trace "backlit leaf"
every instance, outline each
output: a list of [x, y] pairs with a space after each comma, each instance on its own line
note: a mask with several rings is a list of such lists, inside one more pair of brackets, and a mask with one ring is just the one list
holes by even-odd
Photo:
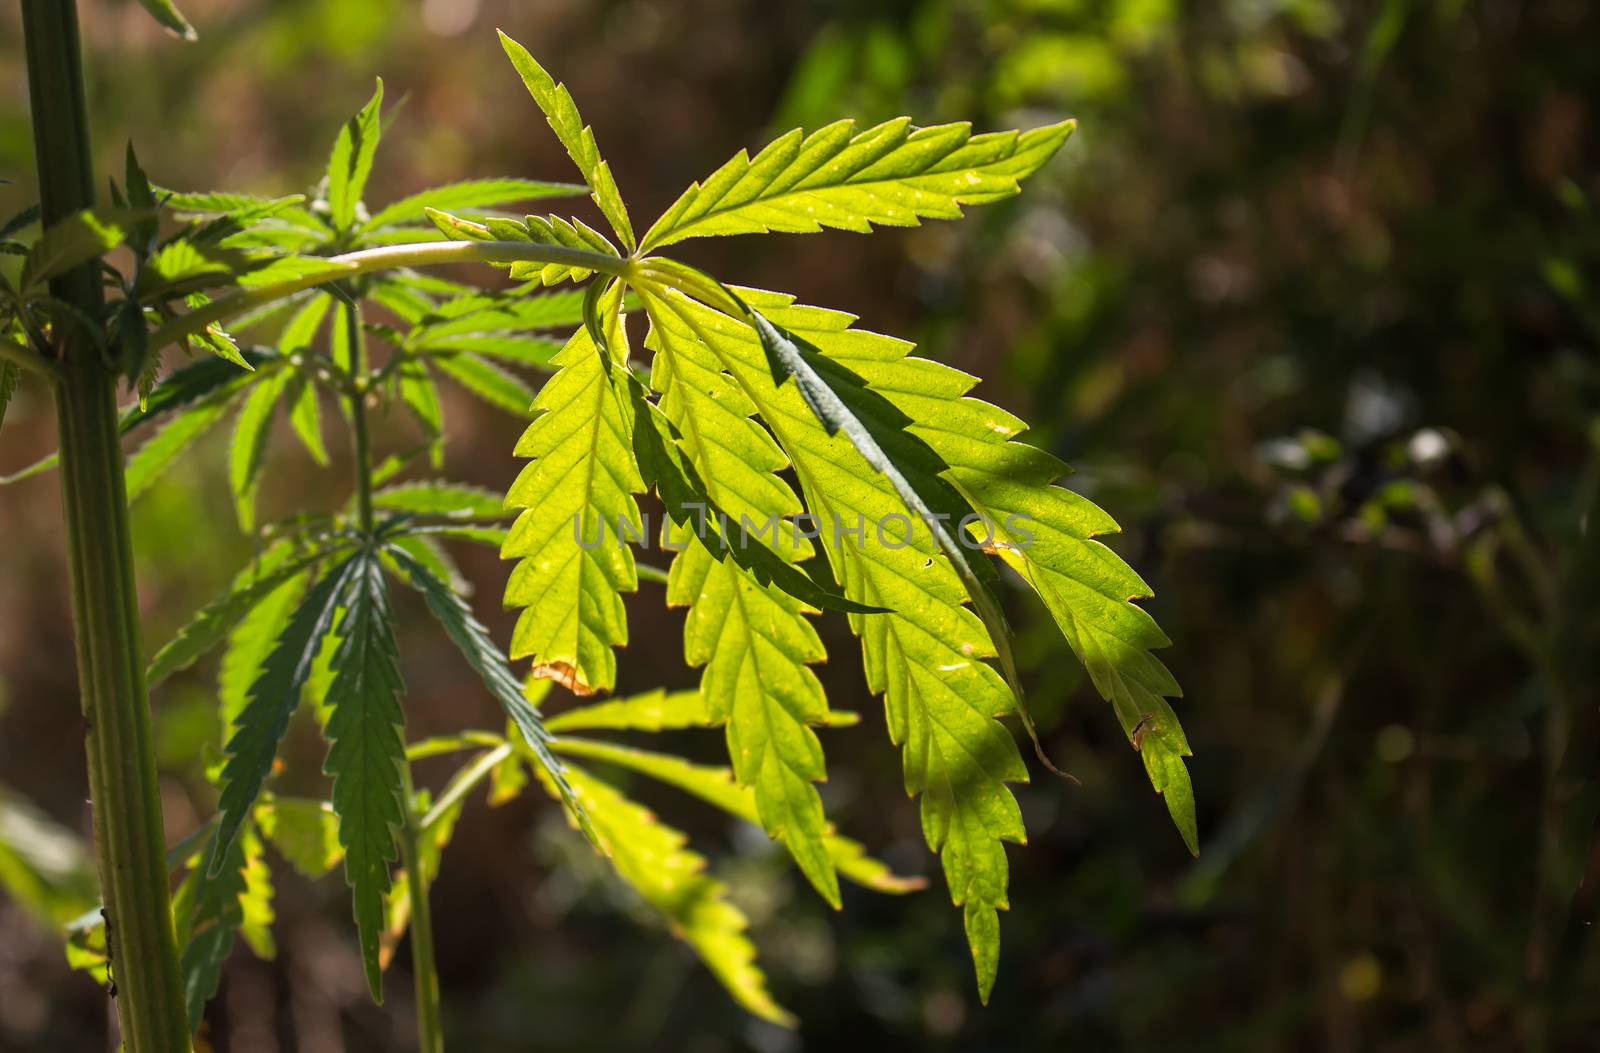
[[872, 225], [915, 226], [923, 218], [958, 219], [963, 205], [985, 203], [1017, 194], [1020, 180], [1034, 172], [1057, 151], [1076, 125], [1070, 120], [1025, 132], [1007, 131], [973, 136], [965, 123], [915, 128], [903, 117], [858, 132], [854, 121], [843, 120], [807, 134], [797, 128], [773, 142], [752, 159], [743, 151], [702, 182], [692, 185], [660, 218], [643, 239], [645, 250], [660, 248], [691, 237], [770, 232], [811, 233], [830, 227], [868, 233]]

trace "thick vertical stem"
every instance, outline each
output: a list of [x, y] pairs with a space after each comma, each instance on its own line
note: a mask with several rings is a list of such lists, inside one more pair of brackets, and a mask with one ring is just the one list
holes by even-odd
[[[128, 1053], [182, 1053], [191, 1049], [172, 921], [164, 836], [152, 740], [115, 396], [116, 374], [92, 345], [68, 339], [58, 349], [62, 374], [56, 389], [64, 513], [95, 838], [122, 1039]], [[23, 0], [23, 15], [43, 222], [47, 226], [94, 202], [75, 8], [71, 0]], [[52, 280], [51, 293], [93, 316], [103, 302], [95, 263]]]

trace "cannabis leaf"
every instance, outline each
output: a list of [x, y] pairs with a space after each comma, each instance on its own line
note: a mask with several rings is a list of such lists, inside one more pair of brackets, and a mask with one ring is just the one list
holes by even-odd
[[280, 399], [288, 388], [294, 375], [286, 371], [278, 371], [255, 384], [246, 398], [236, 421], [229, 461], [229, 472], [238, 520], [242, 530], [252, 532], [255, 525], [255, 498], [266, 452], [270, 426]]
[[249, 690], [246, 702], [235, 718], [226, 750], [228, 758], [221, 772], [220, 818], [210, 854], [209, 873], [214, 876], [224, 867], [224, 859], [265, 780], [322, 643], [363, 559], [359, 554], [340, 563], [318, 580], [295, 610], [263, 662]]
[[632, 552], [623, 544], [604, 542], [603, 532], [630, 528], [634, 537], [642, 537], [643, 527], [633, 495], [645, 489], [632, 453], [632, 441], [623, 394], [613, 381], [611, 360], [601, 355], [585, 329], [578, 329], [553, 361], [559, 370], [542, 388], [532, 406], [537, 416], [514, 449], [518, 456], [532, 459], [510, 489], [505, 503], [522, 510], [501, 550], [505, 558], [521, 559], [506, 585], [506, 604], [522, 608], [511, 643], [512, 658], [533, 657], [536, 674], [553, 679], [582, 694], [608, 689], [614, 684], [616, 663], [612, 647], [627, 643], [626, 618], [620, 594], [638, 588]]
[[343, 856], [343, 848], [339, 841], [338, 818], [329, 802], [273, 796], [259, 803], [255, 811], [255, 822], [262, 835], [297, 872], [309, 879], [320, 878], [336, 866]]
[[[982, 623], [964, 605], [968, 593], [919, 515], [909, 507], [892, 481], [867, 461], [845, 433], [829, 433], [797, 387], [773, 376], [762, 341], [750, 326], [676, 293], [644, 297], [653, 321], [671, 336], [662, 346], [702, 347], [748, 394], [793, 464], [811, 512], [827, 524], [820, 537], [847, 596], [888, 610], [885, 614], [851, 615], [852, 628], [861, 636], [869, 688], [884, 693], [891, 738], [904, 748], [906, 789], [923, 797], [923, 830], [931, 848], [941, 852], [954, 903], [962, 907], [982, 994], [986, 999], [997, 966], [998, 924], [994, 911], [1006, 908], [1007, 864], [1001, 842], [1025, 840], [1020, 812], [1005, 783], [1028, 779], [1012, 738], [996, 718], [1012, 710], [1011, 692], [996, 671], [982, 660], [995, 652]], [[743, 290], [739, 293], [791, 331], [809, 320], [806, 309], [780, 312], [781, 301]], [[888, 535], [844, 541], [841, 528], [881, 532], [892, 522]], [[823, 347], [827, 330], [807, 336]]]
[[[630, 266], [586, 299], [585, 328], [557, 363], [628, 394], [619, 414], [598, 392], [582, 409], [564, 397], [559, 435], [584, 434], [584, 420], [621, 438], [599, 463], [620, 473], [630, 508], [641, 481], [661, 497], [673, 522], [666, 540], [686, 542], [669, 575], [668, 602], [689, 605], [685, 658], [706, 667], [700, 691], [707, 721], [725, 724], [734, 774], [752, 793], [762, 824], [786, 843], [817, 888], [836, 903], [835, 866], [823, 849], [826, 825], [812, 782], [825, 774], [821, 748], [810, 726], [827, 720], [826, 702], [807, 665], [824, 656], [806, 617], [818, 609], [796, 580], [841, 593], [862, 646], [868, 686], [884, 696], [891, 738], [903, 747], [906, 788], [922, 799], [923, 829], [963, 915], [983, 999], [993, 987], [998, 953], [998, 910], [1007, 908], [1005, 843], [1025, 840], [1020, 811], [1006, 784], [1028, 779], [1019, 752], [999, 718], [1014, 711], [1034, 736], [1010, 653], [1009, 631], [993, 589], [996, 561], [1008, 563], [1038, 592], [1119, 717], [1190, 847], [1195, 844], [1192, 796], [1182, 762], [1188, 747], [1164, 696], [1177, 696], [1177, 684], [1150, 652], [1167, 641], [1132, 600], [1149, 594], [1137, 576], [1093, 538], [1115, 525], [1085, 500], [1053, 485], [1066, 466], [1014, 440], [1024, 427], [1008, 414], [966, 396], [975, 379], [907, 354], [911, 345], [852, 329], [849, 316], [795, 305], [787, 296], [729, 288], [687, 266], [647, 253], [689, 238], [717, 234], [854, 230], [960, 216], [962, 206], [1010, 197], [1069, 137], [1074, 123], [974, 136], [965, 123], [916, 129], [903, 117], [860, 132], [848, 121], [781, 137], [752, 159], [744, 152], [687, 192], [648, 230]], [[632, 230], [568, 94], [509, 40], [506, 49], [629, 250]], [[652, 402], [611, 364], [627, 360], [608, 345], [623, 285], [636, 291], [649, 320]], [[806, 544], [732, 545], [730, 524], [793, 523], [803, 515], [817, 522], [823, 560]], [[608, 684], [625, 629], [614, 575], [589, 626]], [[481, 225], [432, 214], [440, 228], [468, 238], [542, 237], [555, 228]], [[549, 544], [548, 523], [538, 542], [507, 555], [535, 555], [545, 573], [582, 552]], [[610, 721], [698, 722], [680, 700], [652, 717], [608, 709]], [[506, 595], [530, 619], [553, 591], [542, 585]], [[712, 511], [716, 526], [688, 530], [684, 512], [694, 502]], [[544, 269], [521, 274], [553, 281], [583, 275]], [[593, 505], [560, 510], [581, 522]], [[554, 496], [549, 473], [544, 488], [521, 498]], [[762, 557], [808, 573], [774, 571]], [[793, 470], [798, 497], [780, 473]]]
[[214, 646], [262, 601], [334, 551], [330, 550], [291, 560], [270, 554], [243, 575], [228, 592], [202, 610], [167, 644], [153, 657], [146, 673], [147, 684], [152, 688], [173, 673], [188, 666]]
[[430, 610], [521, 734], [524, 747], [531, 753], [580, 825], [587, 831], [586, 820], [565, 777], [563, 765], [550, 752], [548, 731], [485, 628], [474, 616], [464, 600], [406, 550], [392, 547], [387, 550], [411, 585], [421, 593]]
[[[691, 666], [706, 666], [701, 686], [709, 716], [727, 726], [728, 751], [740, 784], [753, 787], [763, 827], [786, 845], [805, 875], [831, 905], [840, 906], [837, 878], [823, 843], [827, 823], [813, 782], [826, 778], [822, 747], [808, 725], [826, 721], [827, 703], [820, 683], [807, 665], [825, 659], [825, 649], [805, 616], [817, 609], [746, 573], [733, 559], [714, 556], [700, 532], [680, 528], [672, 540], [684, 547], [669, 571], [667, 604], [691, 607], [685, 630], [685, 659]], [[693, 354], [688, 347], [660, 356], [651, 381], [662, 390], [661, 411], [677, 426], [679, 447], [697, 468], [706, 496], [718, 513], [738, 522], [741, 535], [770, 523], [776, 556], [789, 562], [811, 557], [812, 545], [795, 531], [791, 518], [803, 509], [789, 485], [777, 473], [790, 463], [765, 430], [749, 417], [756, 409], [710, 355]], [[653, 314], [649, 343], [670, 341]]]
[[713, 727], [720, 723], [708, 713], [703, 694], [699, 690], [670, 692], [660, 689], [632, 696], [591, 703], [550, 716], [545, 721], [546, 729], [555, 734], [575, 730], [632, 730], [652, 732], [697, 727]]
[[425, 207], [451, 211], [479, 209], [497, 209], [516, 202], [582, 194], [585, 186], [514, 178], [499, 178], [462, 181], [431, 188], [393, 202], [379, 211], [362, 227], [367, 232], [403, 225], [421, 225], [426, 223]]
[[[744, 821], [760, 824], [759, 805], [754, 791], [740, 785], [731, 769], [700, 765], [673, 755], [562, 735], [554, 741], [557, 753], [598, 760], [644, 774], [688, 793]], [[842, 875], [863, 886], [883, 893], [904, 893], [925, 887], [923, 879], [898, 876], [885, 864], [868, 856], [860, 842], [838, 835], [830, 823], [822, 829], [820, 842], [830, 862]], [[571, 714], [582, 716], [581, 708]]]
[[384, 926], [383, 901], [391, 886], [389, 863], [396, 858], [395, 831], [404, 821], [404, 764], [402, 686], [382, 564], [373, 550], [364, 549], [350, 560], [343, 604], [347, 609], [338, 630], [340, 641], [332, 663], [333, 677], [327, 693], [328, 718], [325, 733], [330, 745], [324, 769], [334, 779], [332, 799], [345, 859], [345, 877], [353, 892], [354, 910], [368, 985], [374, 1001], [382, 1002], [379, 945]]
[[503, 47], [524, 83], [592, 191], [593, 198], [628, 251], [633, 252], [636, 242], [630, 220], [607, 163], [601, 159], [593, 131], [584, 125], [569, 91], [550, 76], [520, 44], [502, 32], [499, 36]]
[[755, 949], [747, 934], [748, 918], [727, 899], [727, 885], [706, 873], [706, 859], [686, 847], [686, 836], [619, 792], [611, 785], [579, 768], [568, 768], [568, 774], [581, 807], [592, 823], [595, 835], [622, 879], [662, 916], [674, 935], [688, 943], [740, 1005], [752, 1013], [780, 1025], [793, 1026], [794, 1018], [773, 1000], [755, 963]]
[[219, 986], [222, 966], [231, 953], [236, 932], [242, 932], [260, 957], [271, 958], [274, 950], [266, 928], [272, 920], [270, 875], [262, 858], [262, 845], [254, 829], [247, 824], [228, 849], [221, 868], [203, 867], [203, 853], [197, 853], [188, 861], [189, 871], [173, 899], [173, 910], [181, 952], [180, 961], [190, 1032], [198, 1031], [205, 1006]]
[[857, 133], [854, 120], [840, 120], [808, 135], [798, 128], [774, 141], [752, 159], [742, 151], [701, 183], [694, 184], [660, 217], [645, 236], [641, 248], [648, 252], [692, 237], [770, 232], [811, 233], [829, 227], [867, 233], [873, 225], [915, 226], [921, 218], [960, 219], [961, 205], [991, 202], [1019, 193], [1019, 181], [1034, 172], [1060, 148], [1076, 125], [1070, 120], [1024, 132], [1008, 131], [972, 136], [966, 122], [917, 128], [903, 116]]
[[336, 139], [327, 168], [327, 202], [335, 229], [342, 230], [350, 228], [355, 222], [357, 208], [369, 176], [381, 134], [380, 112], [383, 96], [383, 82], [378, 78], [373, 96], [360, 112], [346, 123]]
[[398, 484], [381, 490], [372, 495], [375, 508], [428, 516], [461, 518], [496, 519], [507, 514], [502, 497], [495, 492], [482, 488], [440, 480], [423, 480]]

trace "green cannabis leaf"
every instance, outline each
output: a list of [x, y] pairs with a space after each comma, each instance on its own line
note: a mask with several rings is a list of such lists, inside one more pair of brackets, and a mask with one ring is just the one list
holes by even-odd
[[[631, 526], [634, 495], [646, 487], [660, 495], [673, 521], [664, 538], [682, 548], [670, 571], [667, 602], [689, 606], [684, 656], [704, 669], [700, 694], [708, 721], [725, 725], [735, 780], [751, 790], [762, 825], [785, 845], [824, 897], [837, 904], [836, 866], [825, 849], [826, 821], [813, 785], [826, 771], [813, 726], [827, 721], [827, 703], [808, 665], [825, 657], [808, 619], [819, 607], [788, 579], [735, 556], [731, 526], [774, 525], [762, 553], [807, 570], [801, 581], [837, 583], [862, 646], [868, 687], [884, 696], [891, 738], [903, 748], [906, 790], [921, 797], [924, 836], [941, 858], [953, 901], [961, 908], [984, 1001], [994, 984], [1009, 871], [1003, 843], [1026, 840], [1020, 811], [1006, 784], [1028, 779], [1016, 742], [999, 719], [1016, 712], [1034, 742], [995, 585], [997, 564], [1010, 565], [1042, 598], [1118, 717], [1191, 850], [1196, 844], [1193, 799], [1182, 758], [1190, 751], [1166, 698], [1180, 692], [1152, 651], [1168, 642], [1134, 600], [1150, 594], [1140, 579], [1096, 539], [1116, 524], [1086, 500], [1054, 485], [1066, 466], [1020, 441], [1021, 421], [967, 395], [976, 378], [908, 354], [910, 344], [852, 328], [852, 318], [756, 290], [732, 290], [693, 268], [648, 253], [696, 236], [908, 225], [1009, 196], [1065, 142], [1075, 123], [973, 136], [965, 123], [916, 129], [904, 118], [858, 132], [852, 121], [783, 136], [753, 157], [743, 153], [683, 194], [650, 229], [620, 277], [592, 289], [584, 326], [555, 361], [562, 369], [539, 397], [541, 416], [516, 452], [532, 459], [510, 501], [547, 510], [534, 528], [524, 512], [505, 554], [522, 558], [506, 602], [524, 608], [520, 631], [543, 674], [585, 691], [610, 687], [627, 628], [619, 594], [634, 588], [633, 562], [623, 541], [591, 550], [554, 532], [579, 523], [590, 532], [620, 509]], [[523, 80], [578, 166], [627, 252], [635, 243], [625, 210], [569, 95], [515, 43], [503, 41]], [[618, 321], [623, 285], [635, 291], [648, 319], [652, 401], [645, 400], [622, 369], [628, 354]], [[496, 229], [432, 214], [440, 229], [466, 238], [545, 240], [555, 223]], [[683, 509], [696, 500], [717, 522], [689, 530]], [[521, 265], [524, 277], [580, 280], [582, 275]], [[820, 527], [797, 538], [793, 524], [808, 517]]]
[[500, 38], [503, 47], [526, 86], [591, 190], [593, 198], [629, 252], [637, 245], [630, 220], [607, 163], [601, 159], [593, 131], [584, 125], [569, 91], [550, 76], [521, 45], [502, 32]]
[[566, 781], [563, 766], [550, 752], [548, 731], [485, 629], [473, 616], [466, 602], [408, 551], [390, 548], [389, 552], [410, 584], [421, 593], [429, 608], [520, 733], [523, 745], [536, 759], [545, 777], [555, 786], [579, 825], [587, 830], [585, 817]]
[[554, 679], [581, 695], [611, 688], [615, 681], [616, 661], [612, 648], [627, 642], [626, 616], [620, 594], [638, 588], [632, 552], [624, 545], [603, 543], [603, 532], [625, 529], [638, 539], [644, 533], [634, 495], [645, 490], [631, 451], [632, 436], [622, 391], [612, 381], [613, 361], [601, 355], [586, 330], [579, 329], [552, 362], [558, 368], [532, 404], [536, 417], [515, 448], [518, 456], [532, 458], [506, 496], [507, 506], [523, 509], [506, 540], [502, 556], [521, 559], [506, 585], [506, 603], [523, 609], [510, 644], [512, 658], [532, 657], [537, 674]]
[[327, 202], [333, 224], [337, 230], [346, 230], [355, 223], [357, 209], [370, 174], [381, 133], [380, 114], [383, 97], [383, 83], [379, 78], [372, 98], [359, 113], [348, 121], [337, 137], [327, 168], [326, 186]]
[[1023, 132], [1010, 131], [972, 136], [966, 123], [915, 128], [904, 116], [858, 133], [853, 120], [841, 120], [809, 134], [797, 129], [773, 141], [752, 160], [743, 150], [704, 182], [694, 184], [652, 225], [641, 246], [647, 252], [693, 237], [771, 232], [810, 233], [829, 227], [866, 233], [872, 225], [915, 226], [921, 218], [960, 219], [961, 205], [992, 202], [1019, 193], [1019, 181], [1033, 173], [1058, 150], [1076, 126], [1071, 120]]
[[362, 560], [358, 555], [338, 564], [318, 581], [299, 604], [268, 653], [232, 726], [232, 735], [227, 744], [228, 757], [221, 774], [222, 791], [218, 806], [220, 819], [210, 855], [209, 874], [216, 875], [224, 865], [224, 858], [270, 770], [292, 713], [298, 705], [319, 650]]
[[392, 885], [388, 865], [396, 858], [395, 833], [404, 820], [402, 765], [404, 761], [402, 687], [382, 564], [374, 551], [364, 550], [351, 559], [343, 601], [346, 611], [337, 632], [341, 639], [332, 661], [332, 679], [326, 694], [328, 753], [324, 770], [334, 778], [332, 801], [345, 861], [345, 879], [353, 890], [355, 915], [368, 986], [374, 1000], [382, 1002], [378, 944], [384, 927], [383, 900]]
[[727, 885], [706, 873], [706, 859], [686, 847], [687, 837], [582, 768], [568, 768], [573, 789], [598, 838], [620, 877], [660, 914], [675, 935], [690, 945], [740, 1005], [755, 1015], [781, 1025], [794, 1026], [794, 1018], [771, 998], [762, 972], [754, 965], [755, 949], [747, 934], [748, 919], [727, 897]]

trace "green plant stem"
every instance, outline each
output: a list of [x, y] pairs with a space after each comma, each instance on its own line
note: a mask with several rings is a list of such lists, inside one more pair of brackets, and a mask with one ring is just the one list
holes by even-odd
[[328, 257], [329, 262], [344, 265], [346, 269], [336, 274], [316, 273], [234, 293], [166, 323], [151, 334], [149, 345], [153, 352], [213, 325], [294, 294], [339, 279], [347, 279], [370, 273], [401, 268], [471, 262], [493, 263], [526, 262], [566, 265], [616, 276], [632, 275], [637, 261], [605, 254], [559, 246], [524, 242], [448, 241], [376, 247]]
[[40, 355], [26, 347], [8, 340], [0, 339], [0, 360], [6, 361], [55, 383], [61, 379], [61, 370], [55, 362]]
[[[419, 1053], [443, 1053], [443, 1039], [440, 1018], [440, 996], [428, 894], [428, 884], [419, 847], [423, 827], [417, 813], [409, 760], [402, 764], [404, 822], [397, 834], [401, 860], [406, 872]], [[373, 473], [366, 406], [370, 374], [358, 307], [352, 302], [343, 307], [343, 321], [352, 358], [349, 367], [354, 379], [349, 391], [350, 415], [354, 449], [354, 468], [359, 526], [363, 534], [370, 536], [374, 530]]]
[[[429, 738], [409, 744], [406, 749], [406, 757], [411, 761], [484, 747], [494, 748], [506, 743], [504, 737], [490, 732], [478, 731], [466, 731], [459, 734]], [[430, 809], [430, 817], [435, 809]]]
[[496, 766], [511, 756], [516, 748], [512, 743], [501, 741], [491, 749], [478, 756], [453, 779], [447, 789], [420, 820], [419, 829], [424, 832], [432, 829], [454, 807], [481, 782], [492, 773]]
[[350, 395], [358, 512], [360, 527], [363, 533], [370, 534], [374, 526], [372, 470], [369, 433], [365, 406], [368, 383], [368, 373], [359, 310], [352, 304], [346, 304], [343, 313], [348, 345], [356, 359], [350, 365], [355, 378]]
[[424, 828], [416, 813], [409, 764], [404, 766], [405, 821], [399, 835], [401, 858], [407, 874], [407, 890], [410, 909], [410, 930], [419, 1053], [443, 1053], [443, 1038], [440, 1017], [440, 995], [434, 948], [427, 880], [419, 847]]
[[[64, 335], [59, 351], [60, 381], [55, 387], [61, 457], [61, 481], [94, 831], [122, 1044], [129, 1053], [183, 1053], [191, 1048], [171, 911], [164, 835], [147, 697], [116, 400], [117, 376], [93, 345]], [[48, 227], [95, 202], [75, 7], [69, 0], [24, 0], [22, 7], [43, 224]], [[97, 263], [90, 263], [51, 279], [51, 294], [93, 317], [102, 305]]]

